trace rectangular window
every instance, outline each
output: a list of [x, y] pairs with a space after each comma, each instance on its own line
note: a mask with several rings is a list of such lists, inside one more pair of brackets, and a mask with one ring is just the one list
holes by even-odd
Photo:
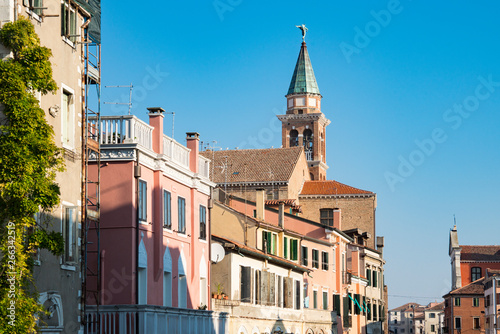
[[178, 232], [181, 233], [185, 234], [186, 233], [185, 214], [185, 199], [181, 197], [178, 197]]
[[319, 267], [319, 251], [315, 249], [313, 249], [312, 252], [312, 267], [318, 269]]
[[163, 226], [168, 229], [172, 229], [171, 220], [171, 193], [165, 190], [164, 189], [163, 204]]
[[66, 263], [75, 263], [77, 260], [77, 229], [76, 231], [77, 223], [77, 207], [63, 207], [63, 233], [65, 246], [64, 261]]
[[474, 317], [473, 320], [473, 329], [479, 329], [480, 327], [480, 318], [478, 317]]
[[316, 309], [318, 308], [318, 292], [317, 290], [313, 290], [313, 308]]
[[461, 329], [461, 318], [459, 317], [455, 317], [455, 329]]
[[435, 313], [429, 313], [429, 318], [435, 318]]
[[41, 0], [23, 0], [24, 6], [28, 7], [28, 8], [30, 11], [30, 13], [33, 13], [39, 16], [41, 16], [43, 13], [43, 1]]
[[368, 280], [368, 286], [372, 286], [372, 273], [371, 269], [367, 269], [366, 271], [366, 275]]
[[251, 297], [251, 279], [252, 275], [251, 271], [251, 267], [241, 266], [240, 265], [241, 271], [240, 289], [241, 293], [241, 302], [248, 302], [248, 303], [252, 302]]
[[74, 107], [74, 95], [67, 91], [65, 89], [62, 94], [61, 122], [62, 130], [62, 142], [63, 146], [73, 149], [75, 145], [75, 138]]
[[340, 310], [341, 312], [340, 305], [340, 295], [336, 294], [333, 294], [333, 311], [336, 311], [338, 316], [339, 314], [340, 316]]
[[322, 254], [322, 270], [328, 270], [329, 266], [329, 261], [328, 256], [329, 258], [328, 254], [329, 255], [328, 253], [323, 251]]
[[204, 206], [200, 205], [200, 236], [199, 238], [203, 240], [206, 240], [206, 234], [207, 236], [206, 229], [206, 209]]
[[435, 325], [431, 325], [431, 332], [435, 332]]
[[76, 7], [69, 2], [68, 0], [64, 0], [61, 4], [61, 35], [65, 37], [69, 40], [74, 43], [77, 39], [77, 18]]
[[371, 303], [368, 303], [367, 306], [367, 320], [372, 320], [372, 310]]
[[262, 250], [265, 251], [270, 254], [277, 255], [277, 234], [272, 232], [267, 231], [263, 231], [262, 234]]
[[361, 296], [359, 294], [355, 294], [354, 297], [354, 312], [357, 316], [358, 315], [361, 313]]
[[328, 293], [325, 291], [324, 290], [322, 295], [323, 299], [323, 310], [327, 310], [328, 308]]
[[473, 307], [478, 307], [480, 306], [479, 299], [480, 298], [473, 298]]
[[461, 297], [456, 297], [454, 300], [454, 306], [460, 306], [461, 303], [460, 298]]
[[376, 270], [373, 270], [372, 275], [372, 282], [373, 286], [372, 284], [373, 287], [377, 287], [377, 279], [378, 274]]
[[308, 266], [308, 248], [304, 246], [302, 246], [302, 265], [304, 266]]
[[305, 283], [303, 285], [303, 294], [304, 304], [304, 308], [309, 308], [309, 303], [308, 288], [307, 290], [308, 285], [309, 284]]
[[144, 180], [139, 180], [139, 199], [138, 216], [140, 221], [147, 221], [147, 184]]
[[333, 227], [333, 209], [320, 209], [320, 223], [325, 226], [332, 227]]
[[295, 308], [296, 310], [300, 310], [301, 306], [300, 304], [301, 298], [301, 284], [299, 280], [296, 280], [295, 282], [296, 286], [295, 290]]

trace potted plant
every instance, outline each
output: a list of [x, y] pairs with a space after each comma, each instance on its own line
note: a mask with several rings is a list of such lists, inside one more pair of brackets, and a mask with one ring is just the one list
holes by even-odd
[[217, 283], [216, 286], [216, 290], [217, 290], [216, 294], [216, 298], [218, 299], [222, 299], [223, 289], [223, 287], [221, 283]]

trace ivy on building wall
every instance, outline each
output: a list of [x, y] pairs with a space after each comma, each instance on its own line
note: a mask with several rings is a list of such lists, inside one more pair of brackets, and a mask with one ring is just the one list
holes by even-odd
[[61, 255], [64, 248], [62, 235], [57, 232], [48, 232], [35, 221], [35, 214], [41, 210], [48, 212], [59, 203], [60, 188], [55, 182], [56, 173], [63, 170], [63, 160], [61, 152], [54, 142], [54, 131], [45, 118], [45, 114], [34, 95], [37, 90], [42, 94], [55, 93], [58, 87], [52, 77], [52, 69], [49, 59], [52, 55], [50, 49], [42, 46], [31, 22], [27, 19], [20, 17], [17, 21], [5, 24], [0, 31], [0, 42], [12, 52], [12, 56], [0, 62], [0, 110], [2, 114], [0, 118], [0, 284], [0, 333], [32, 333], [37, 331], [37, 320], [43, 309], [39, 303], [32, 275], [32, 258], [36, 248], [46, 248], [56, 255]]

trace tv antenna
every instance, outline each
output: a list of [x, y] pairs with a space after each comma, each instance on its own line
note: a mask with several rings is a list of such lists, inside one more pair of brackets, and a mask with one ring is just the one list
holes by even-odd
[[129, 101], [128, 103], [114, 102], [104, 102], [104, 104], [113, 104], [124, 105], [128, 105], [128, 115], [131, 115], [132, 99], [132, 93], [133, 87], [132, 83], [129, 85], [119, 85], [109, 86], [105, 86], [105, 88], [128, 88], [130, 89], [129, 94]]

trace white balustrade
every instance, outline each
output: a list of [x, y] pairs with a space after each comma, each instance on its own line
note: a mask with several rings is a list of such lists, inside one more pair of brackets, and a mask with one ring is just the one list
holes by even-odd
[[171, 138], [165, 135], [164, 134], [163, 141], [163, 146], [164, 150], [163, 151], [164, 155], [173, 161], [189, 169], [189, 163], [190, 149], [182, 145]]
[[[152, 149], [152, 134], [154, 128], [132, 115], [127, 115], [123, 116], [101, 116], [100, 139], [100, 144], [106, 144], [137, 143], [148, 149]], [[96, 128], [96, 118], [88, 118], [92, 128]]]
[[200, 155], [199, 158], [199, 174], [204, 177], [209, 178], [210, 168], [210, 162], [211, 160], [207, 158]]

